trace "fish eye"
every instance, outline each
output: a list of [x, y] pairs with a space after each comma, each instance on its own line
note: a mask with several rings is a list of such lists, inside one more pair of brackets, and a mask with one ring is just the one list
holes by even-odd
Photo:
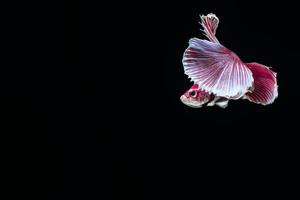
[[193, 97], [195, 97], [196, 93], [196, 92], [197, 91], [193, 90], [189, 92], [189, 95]]

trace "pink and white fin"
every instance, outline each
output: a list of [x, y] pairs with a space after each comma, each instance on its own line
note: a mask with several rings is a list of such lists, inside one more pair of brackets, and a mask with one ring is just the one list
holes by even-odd
[[203, 29], [204, 32], [206, 37], [211, 41], [216, 43], [220, 43], [219, 42], [215, 35], [216, 34], [216, 30], [218, 26], [219, 22], [219, 20], [217, 16], [215, 14], [211, 13], [207, 15], [200, 15], [201, 20], [200, 24], [202, 25]]
[[227, 99], [222, 99], [224, 100], [217, 101], [215, 104], [220, 107], [224, 109], [225, 108], [229, 105], [228, 104], [229, 100]]
[[215, 97], [212, 101], [207, 104], [207, 106], [212, 106], [216, 105], [222, 108], [226, 108], [228, 105], [229, 100], [225, 98], [221, 97]]
[[197, 38], [192, 38], [189, 42], [189, 47], [185, 50], [182, 61], [183, 63], [185, 74], [195, 83], [199, 85], [199, 88], [205, 91], [210, 94], [214, 94], [216, 96], [225, 97], [229, 99], [238, 99], [250, 90], [253, 84], [253, 80], [252, 73], [248, 67], [241, 61], [237, 55], [225, 47], [218, 43], [211, 42], [206, 40], [202, 40]]
[[273, 103], [274, 101], [278, 96], [278, 88], [276, 76], [276, 73], [274, 72], [268, 67], [258, 63], [246, 63], [247, 67], [251, 70], [254, 78], [254, 88], [252, 92], [250, 92], [246, 93], [245, 98], [251, 101], [252, 102], [264, 105], [267, 105]]

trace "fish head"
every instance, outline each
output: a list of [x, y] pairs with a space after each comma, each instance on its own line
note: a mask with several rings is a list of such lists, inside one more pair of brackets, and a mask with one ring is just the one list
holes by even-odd
[[198, 84], [194, 84], [194, 85], [182, 95], [181, 95], [180, 99], [182, 103], [190, 107], [194, 108], [198, 108], [202, 107], [202, 105], [206, 103], [210, 100], [211, 100], [211, 95], [208, 93], [204, 91], [199, 88]]

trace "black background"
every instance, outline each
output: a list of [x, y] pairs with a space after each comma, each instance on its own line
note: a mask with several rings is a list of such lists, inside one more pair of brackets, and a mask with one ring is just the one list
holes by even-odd
[[[59, 70], [57, 81], [54, 85], [58, 88], [50, 99], [47, 109], [47, 129], [51, 152], [49, 161], [51, 182], [50, 187], [50, 199], [77, 197], [81, 199], [197, 199], [203, 197], [207, 193], [211, 195], [238, 196], [238, 191], [247, 196], [263, 192], [267, 195], [281, 195], [285, 197], [294, 190], [293, 179], [295, 175], [298, 148], [298, 73], [299, 39], [297, 5], [286, 1], [269, 3], [261, 1], [254, 2], [224, 1], [191, 1], [163, 3], [140, 3], [84, 4], [75, 2], [65, 3], [64, 18], [64, 67]], [[244, 62], [258, 62], [272, 67], [277, 73], [279, 89], [279, 96], [273, 104], [268, 106], [257, 105], [244, 100], [231, 101], [226, 109], [215, 107], [206, 107], [199, 109], [192, 109], [182, 104], [178, 97], [192, 85], [184, 74], [181, 61], [183, 53], [191, 37], [204, 38], [199, 29], [199, 14], [205, 14], [214, 13], [221, 19], [216, 35], [221, 43], [238, 54]]]

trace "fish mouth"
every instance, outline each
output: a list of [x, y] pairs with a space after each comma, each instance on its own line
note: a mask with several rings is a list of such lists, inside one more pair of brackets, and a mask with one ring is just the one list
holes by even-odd
[[180, 98], [181, 102], [186, 105], [192, 108], [201, 108], [204, 103], [202, 102], [196, 101], [192, 99], [187, 98], [185, 95], [182, 95]]

